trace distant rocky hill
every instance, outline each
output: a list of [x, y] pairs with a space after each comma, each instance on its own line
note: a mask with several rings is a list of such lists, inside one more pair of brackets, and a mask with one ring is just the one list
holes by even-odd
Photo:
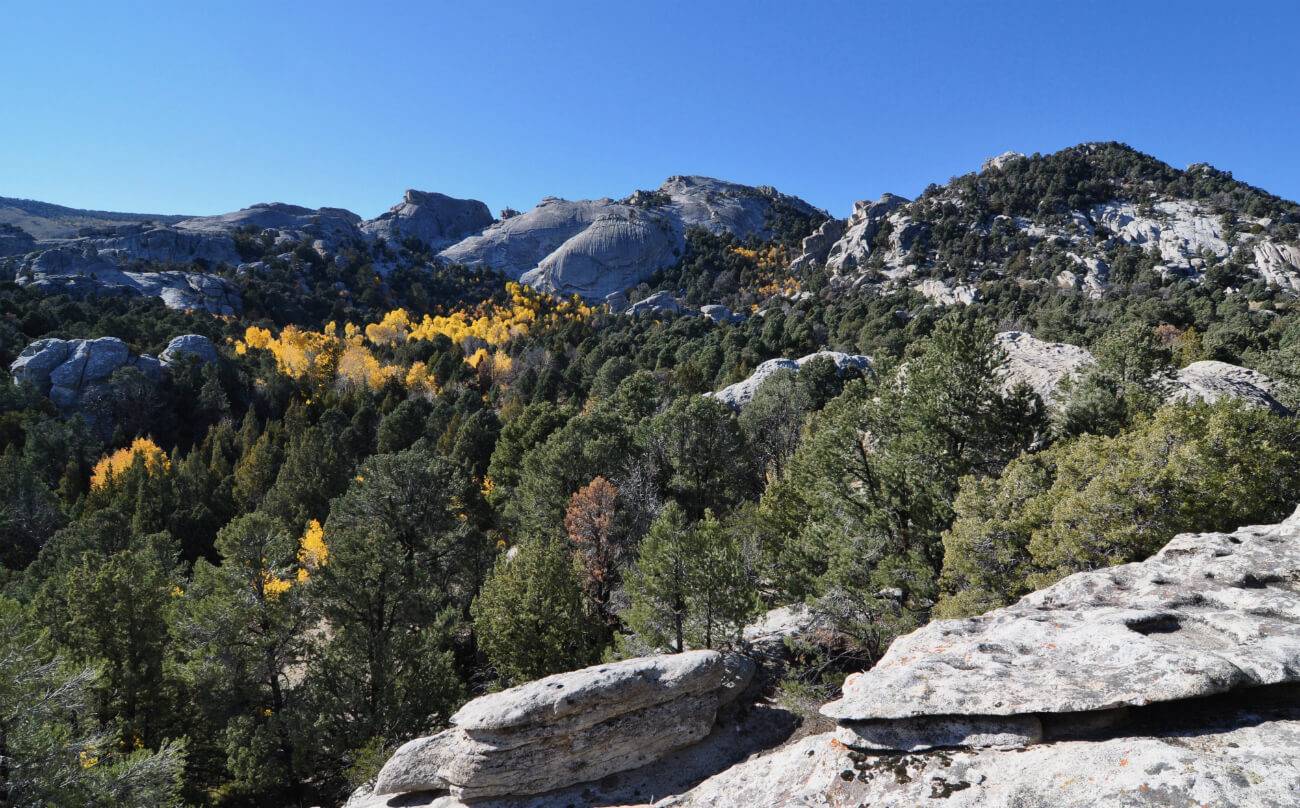
[[[825, 271], [833, 289], [884, 292], [908, 287], [939, 306], [970, 304], [1000, 282], [1040, 286], [1100, 299], [1114, 289], [1186, 279], [1237, 289], [1255, 283], [1300, 294], [1300, 206], [1234, 180], [1231, 175], [1200, 163], [1181, 171], [1120, 144], [1095, 142], [1041, 156], [1007, 153], [986, 161], [980, 170], [931, 187], [914, 200], [891, 194], [858, 203], [848, 219], [834, 219], [802, 200], [775, 190], [696, 176], [672, 176], [656, 189], [617, 198], [572, 201], [548, 196], [526, 213], [508, 210], [495, 220], [482, 202], [412, 189], [389, 211], [369, 221], [347, 210], [264, 203], [219, 216], [188, 217], [84, 211], [24, 200], [0, 199], [0, 271], [33, 288], [75, 294], [141, 294], [161, 296], [171, 305], [226, 312], [239, 309], [226, 278], [213, 278], [219, 269], [237, 273], [257, 264], [248, 247], [286, 253], [304, 244], [324, 260], [339, 260], [347, 248], [367, 255], [380, 273], [411, 263], [396, 246], [418, 244], [429, 250], [417, 259], [493, 270], [551, 293], [618, 302], [622, 293], [683, 261], [691, 229], [742, 240], [802, 239], [802, 248], [785, 268], [793, 276]], [[162, 270], [186, 274], [163, 282], [137, 275]]]
[[150, 222], [161, 224], [171, 224], [188, 217], [177, 215], [125, 213], [71, 208], [49, 203], [17, 198], [0, 197], [0, 225], [11, 225], [19, 228], [36, 239], [69, 238], [77, 236], [81, 230], [111, 227], [123, 224]]
[[[644, 280], [682, 258], [686, 230], [697, 227], [742, 238], [771, 238], [789, 219], [819, 221], [826, 216], [805, 202], [765, 187], [750, 187], [702, 177], [672, 177], [655, 191], [638, 192], [620, 201], [608, 199], [576, 201], [547, 198], [531, 211], [494, 220], [482, 202], [410, 189], [390, 211], [370, 221], [339, 207], [314, 209], [281, 203], [261, 203], [227, 214], [189, 218], [97, 213], [23, 201], [0, 225], [0, 267], [20, 284], [44, 291], [82, 296], [100, 294], [142, 294], [162, 297], [169, 306], [232, 313], [240, 308], [228, 281], [213, 274], [218, 270], [246, 271], [254, 265], [242, 253], [250, 243], [290, 251], [304, 244], [323, 259], [335, 261], [346, 247], [370, 253], [379, 271], [396, 267], [394, 254], [384, 246], [413, 241], [436, 250], [444, 262], [491, 269], [549, 292], [600, 300]], [[178, 284], [199, 290], [191, 293], [163, 295]], [[142, 277], [161, 270], [181, 273], [174, 278]]]
[[796, 268], [825, 267], [842, 287], [911, 287], [940, 304], [968, 303], [980, 294], [980, 285], [1004, 278], [1050, 285], [1100, 298], [1117, 282], [1129, 282], [1147, 272], [1160, 279], [1182, 277], [1199, 280], [1211, 274], [1240, 286], [1255, 279], [1293, 293], [1300, 290], [1300, 206], [1234, 180], [1230, 174], [1200, 163], [1181, 171], [1119, 143], [1084, 144], [1049, 155], [1004, 154], [985, 162], [980, 172], [959, 177], [944, 185], [933, 185], [914, 201], [888, 193], [875, 201], [859, 201], [848, 220], [831, 220], [806, 240]]

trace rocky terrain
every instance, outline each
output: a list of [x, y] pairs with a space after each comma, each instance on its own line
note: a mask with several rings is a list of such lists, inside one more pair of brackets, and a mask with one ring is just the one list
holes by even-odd
[[[1222, 202], [1183, 196], [1183, 186], [1212, 185], [1231, 177], [1203, 164], [1190, 166], [1176, 181], [1179, 190], [1161, 190], [1117, 176], [1099, 178], [1113, 196], [1090, 203], [1076, 194], [1059, 206], [1043, 204], [1012, 213], [998, 212], [1022, 207], [996, 199], [1009, 181], [1020, 181], [1047, 160], [1103, 164], [1115, 158], [1116, 144], [1088, 144], [1044, 157], [1009, 152], [984, 162], [980, 172], [941, 187], [935, 185], [916, 201], [888, 193], [874, 201], [859, 201], [848, 219], [829, 223], [805, 239], [802, 253], [794, 262], [795, 268], [825, 267], [842, 287], [877, 286], [909, 286], [942, 305], [969, 303], [978, 293], [978, 286], [962, 278], [999, 276], [1011, 269], [1000, 254], [1027, 250], [1038, 265], [1062, 267], [1051, 278], [1057, 286], [1099, 297], [1110, 288], [1112, 263], [1121, 250], [1130, 249], [1154, 256], [1153, 270], [1163, 277], [1183, 277], [1199, 280], [1216, 267], [1231, 266], [1284, 290], [1300, 290], [1300, 248], [1282, 219], [1294, 222], [1296, 214], [1226, 215]], [[998, 247], [973, 261], [947, 255], [935, 235], [952, 240], [954, 230]]]
[[440, 253], [448, 262], [488, 266], [543, 290], [563, 295], [577, 294], [594, 301], [626, 289], [682, 258], [687, 228], [696, 227], [741, 238], [771, 235], [771, 219], [782, 206], [809, 217], [819, 213], [805, 202], [765, 187], [754, 188], [704, 177], [670, 177], [657, 191], [639, 192], [623, 200], [607, 199], [575, 201], [547, 197], [531, 211], [504, 220]]
[[134, 368], [152, 382], [159, 382], [169, 367], [188, 356], [205, 363], [218, 362], [217, 349], [206, 336], [190, 334], [173, 338], [158, 358], [146, 354], [132, 355], [126, 343], [114, 336], [95, 339], [42, 339], [29, 344], [8, 368], [16, 384], [29, 384], [52, 401], [65, 414], [79, 414], [86, 418], [92, 429], [101, 432], [111, 432], [111, 417], [103, 411], [102, 400], [114, 375], [124, 368]]
[[860, 373], [870, 371], [872, 365], [870, 357], [834, 351], [820, 351], [795, 359], [779, 358], [766, 361], [760, 364], [750, 376], [709, 395], [738, 410], [741, 409], [751, 401], [761, 384], [779, 371], [786, 370], [796, 373], [807, 363], [818, 360], [830, 360], [841, 374], [850, 369]]
[[[548, 198], [526, 213], [508, 212], [495, 222], [483, 202], [409, 189], [400, 203], [371, 221], [340, 208], [313, 209], [281, 203], [263, 203], [226, 214], [188, 218], [102, 213], [13, 200], [0, 210], [0, 257], [8, 256], [0, 268], [24, 286], [78, 296], [129, 294], [160, 297], [171, 308], [200, 308], [227, 315], [239, 311], [238, 295], [227, 280], [212, 273], [221, 268], [245, 268], [236, 245], [236, 235], [253, 236], [287, 252], [304, 243], [324, 259], [334, 259], [345, 246], [369, 251], [381, 242], [403, 243], [410, 238], [436, 250], [445, 262], [493, 269], [545, 291], [599, 300], [639, 283], [682, 258], [687, 229], [695, 227], [739, 237], [771, 237], [773, 218], [785, 211], [812, 218], [825, 216], [806, 203], [766, 187], [750, 187], [702, 177], [671, 177], [656, 191], [640, 192], [620, 201], [608, 199], [576, 201]], [[393, 267], [391, 255], [375, 252], [379, 269]]]
[[[1020, 383], [1029, 386], [1047, 404], [1059, 403], [1062, 385], [1096, 361], [1088, 349], [1063, 343], [1045, 342], [1022, 332], [1002, 332], [994, 338], [1006, 356], [1006, 388]], [[1282, 413], [1290, 412], [1277, 398], [1277, 384], [1266, 375], [1254, 370], [1214, 360], [1201, 360], [1180, 368], [1172, 378], [1157, 380], [1168, 403], [1201, 401], [1211, 403], [1227, 398], [1238, 399], [1251, 405]]]
[[[731, 766], [704, 743], [728, 682], [742, 689], [747, 670], [710, 651], [637, 659], [556, 676], [473, 701], [453, 717], [453, 730], [404, 745], [383, 768], [376, 785], [360, 790], [348, 807], [635, 805], [678, 806], [1033, 806], [1164, 805], [1285, 806], [1300, 792], [1300, 773], [1293, 753], [1300, 736], [1300, 516], [1279, 523], [1222, 533], [1179, 535], [1149, 561], [1075, 574], [1010, 606], [971, 619], [934, 622], [895, 641], [878, 665], [845, 681], [842, 697], [821, 708], [838, 725]], [[796, 611], [767, 618], [747, 639], [811, 627]], [[608, 755], [603, 728], [625, 726], [615, 745], [627, 753]], [[715, 774], [698, 775], [702, 760], [717, 766]], [[529, 795], [586, 781], [586, 787]], [[644, 762], [645, 768], [607, 778]]]

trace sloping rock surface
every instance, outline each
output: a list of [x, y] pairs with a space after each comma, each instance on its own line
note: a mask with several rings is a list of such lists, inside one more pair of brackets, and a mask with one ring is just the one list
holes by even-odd
[[995, 336], [995, 344], [1004, 351], [1006, 358], [1004, 366], [1006, 373], [1005, 387], [1009, 389], [1019, 382], [1031, 387], [1046, 404], [1055, 402], [1057, 392], [1062, 383], [1074, 376], [1083, 368], [1096, 362], [1093, 356], [1087, 349], [1063, 343], [1046, 342], [1024, 332], [1012, 331], [1000, 333]]
[[842, 698], [823, 706], [823, 715], [849, 721], [952, 715], [996, 716], [1094, 711], [1202, 697], [1241, 688], [1300, 681], [1300, 512], [1280, 525], [1243, 528], [1235, 533], [1180, 534], [1150, 560], [1073, 575], [1008, 607], [966, 620], [936, 621], [895, 642], [874, 669], [847, 679]]
[[716, 398], [736, 409], [741, 409], [752, 400], [760, 385], [767, 379], [781, 370], [789, 370], [797, 373], [806, 363], [820, 359], [829, 359], [842, 374], [847, 368], [865, 372], [872, 367], [871, 359], [863, 355], [852, 355], [835, 351], [820, 351], [797, 359], [778, 358], [762, 362], [749, 377], [715, 392], [705, 394]]

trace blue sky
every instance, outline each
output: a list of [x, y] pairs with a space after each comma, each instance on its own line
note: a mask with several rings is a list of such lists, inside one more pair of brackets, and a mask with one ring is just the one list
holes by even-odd
[[492, 207], [528, 208], [546, 194], [570, 197], [621, 196], [674, 174], [697, 173], [777, 187], [844, 216], [856, 200], [889, 191], [914, 196], [927, 184], [975, 169], [984, 157], [1009, 149], [1046, 152], [1087, 140], [1122, 140], [1178, 166], [1204, 160], [1285, 197], [1300, 199], [1300, 74], [1294, 54], [1300, 2], [1273, 2], [956, 2], [709, 2], [324, 2], [0, 2], [0, 193], [82, 207], [160, 213], [217, 213], [265, 200], [346, 207], [368, 217], [386, 210], [407, 186], [482, 199]]

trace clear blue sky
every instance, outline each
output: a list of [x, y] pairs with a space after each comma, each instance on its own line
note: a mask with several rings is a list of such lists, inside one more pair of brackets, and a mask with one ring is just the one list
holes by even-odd
[[342, 206], [369, 217], [386, 210], [407, 186], [482, 199], [492, 207], [530, 207], [542, 196], [621, 196], [674, 174], [697, 173], [780, 188], [844, 216], [854, 200], [890, 191], [913, 196], [927, 184], [977, 168], [983, 157], [1009, 149], [1047, 152], [1085, 140], [1120, 139], [1181, 167], [1205, 160], [1290, 199], [1300, 198], [1300, 68], [1296, 60], [1299, 2], [1139, 2], [956, 2], [733, 2], [559, 1], [425, 2], [75, 2], [0, 0], [0, 194], [93, 208], [160, 213], [216, 213], [263, 201]]

